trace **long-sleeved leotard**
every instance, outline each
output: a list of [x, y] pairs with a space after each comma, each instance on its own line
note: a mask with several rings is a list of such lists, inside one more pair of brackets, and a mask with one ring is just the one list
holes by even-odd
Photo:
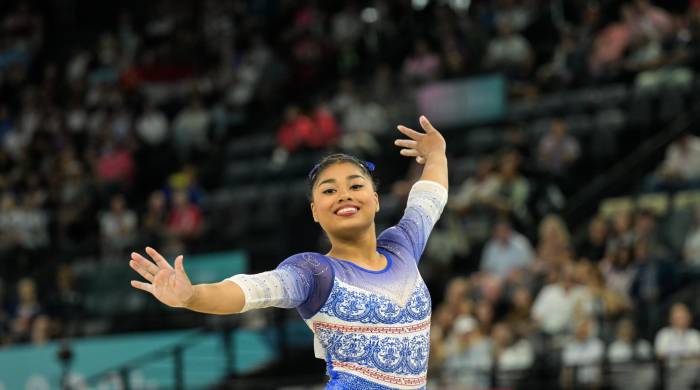
[[398, 224], [383, 231], [377, 238], [377, 250], [387, 258], [387, 267], [378, 271], [368, 270], [348, 261], [310, 252], [293, 255], [280, 264], [275, 270], [253, 275], [238, 275], [228, 278], [241, 287], [245, 295], [244, 311], [265, 307], [296, 308], [313, 332], [316, 357], [325, 359], [330, 380], [326, 389], [423, 389], [426, 383], [431, 307], [430, 296], [417, 267], [432, 228], [438, 219], [447, 200], [447, 190], [438, 183], [423, 180], [416, 183], [410, 193], [404, 214]]

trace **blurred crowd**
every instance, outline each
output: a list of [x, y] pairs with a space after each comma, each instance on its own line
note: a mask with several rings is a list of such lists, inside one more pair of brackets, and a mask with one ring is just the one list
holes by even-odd
[[[589, 85], [623, 82], [641, 89], [692, 81], [700, 52], [700, 1], [678, 1], [655, 4], [647, 0], [621, 1], [454, 1], [230, 2], [209, 0], [202, 2], [159, 1], [139, 7], [108, 3], [103, 11], [66, 6], [59, 12], [49, 4], [20, 1], [0, 4], [0, 315], [0, 342], [5, 345], [81, 334], [65, 324], [80, 308], [81, 296], [70, 266], [80, 258], [122, 262], [131, 250], [150, 244], [170, 253], [207, 250], [208, 224], [201, 208], [206, 196], [221, 187], [222, 156], [227, 145], [245, 135], [271, 133], [277, 145], [267, 158], [280, 167], [294, 155], [310, 150], [340, 150], [381, 161], [384, 146], [377, 140], [402, 118], [415, 115], [405, 103], [416, 89], [429, 82], [494, 72], [507, 76], [509, 97], [522, 98]], [[672, 306], [670, 328], [656, 332], [667, 316], [667, 307], [654, 308], [682, 284], [681, 265], [700, 265], [700, 212], [680, 254], [658, 237], [657, 216], [647, 210], [592, 218], [587, 239], [577, 244], [556, 212], [581, 183], [571, 179], [583, 149], [562, 120], [554, 120], [540, 139], [524, 141], [516, 132], [501, 152], [482, 156], [452, 187], [454, 192], [426, 255], [457, 277], [449, 281], [443, 302], [434, 312], [432, 364], [457, 382], [467, 386], [483, 386], [489, 367], [530, 368], [547, 347], [562, 352], [543, 364], [586, 364], [606, 358], [612, 361], [698, 353], [689, 311], [682, 304]], [[700, 140], [688, 134], [670, 147], [665, 162], [644, 183], [652, 191], [692, 188], [700, 179]], [[419, 169], [412, 165], [405, 177], [385, 185], [388, 201], [404, 199]], [[562, 376], [590, 385], [601, 378], [595, 369]], [[477, 267], [443, 260], [480, 257]], [[533, 177], [546, 177], [547, 186], [535, 186]]]

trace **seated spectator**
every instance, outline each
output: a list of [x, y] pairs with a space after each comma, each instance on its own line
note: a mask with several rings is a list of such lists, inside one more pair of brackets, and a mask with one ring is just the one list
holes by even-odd
[[185, 244], [193, 242], [202, 234], [203, 220], [200, 208], [195, 204], [189, 201], [187, 192], [181, 190], [175, 192], [173, 196], [173, 203], [167, 219], [167, 231], [169, 236], [174, 239]]
[[604, 258], [605, 254], [607, 237], [608, 237], [608, 226], [606, 221], [601, 215], [596, 215], [591, 220], [588, 226], [587, 235], [585, 241], [578, 246], [577, 251], [577, 257], [585, 259], [594, 263], [598, 263]]
[[154, 105], [149, 103], [144, 108], [142, 115], [137, 120], [135, 126], [136, 132], [143, 142], [150, 147], [157, 147], [163, 144], [167, 138], [169, 129], [169, 125], [167, 117]]
[[333, 146], [337, 143], [340, 136], [340, 128], [335, 116], [328, 106], [324, 102], [319, 102], [314, 109], [312, 116], [312, 120], [314, 121], [315, 129], [313, 136], [309, 139], [308, 144], [310, 148], [317, 149], [328, 148]]
[[687, 306], [682, 303], [675, 303], [671, 308], [669, 317], [670, 325], [658, 331], [655, 338], [654, 347], [657, 357], [664, 360], [667, 365], [665, 383], [668, 388], [680, 388], [685, 389], [697, 384], [698, 371], [700, 355], [700, 331], [691, 328], [692, 316]]
[[580, 146], [578, 140], [574, 137], [567, 134], [567, 127], [565, 122], [561, 119], [556, 119], [551, 122], [549, 132], [540, 139], [538, 146], [538, 164], [540, 169], [547, 174], [560, 179], [565, 178], [570, 172], [571, 168], [576, 162], [580, 155]]
[[531, 223], [531, 216], [527, 206], [530, 195], [530, 182], [519, 171], [521, 160], [520, 154], [515, 150], [510, 150], [503, 153], [500, 158], [498, 174], [499, 187], [496, 195], [494, 199], [494, 204], [500, 211], [510, 213], [515, 217], [520, 224], [527, 226]]
[[604, 343], [595, 334], [593, 327], [593, 323], [589, 318], [584, 318], [577, 321], [573, 338], [565, 343], [562, 354], [562, 361], [563, 365], [562, 374], [562, 383], [565, 388], [577, 388], [583, 386], [590, 388], [594, 388], [602, 383], [602, 372], [601, 367], [604, 359], [605, 347]]
[[622, 294], [612, 289], [605, 284], [605, 278], [599, 267], [594, 266], [591, 262], [579, 262], [577, 266], [586, 268], [585, 278], [582, 282], [587, 289], [591, 297], [592, 307], [592, 319], [597, 327], [599, 336], [608, 339], [612, 336], [614, 331], [611, 327], [610, 323], [632, 308], [632, 303]]
[[617, 334], [615, 339], [608, 348], [607, 354], [607, 358], [611, 365], [611, 381], [614, 389], [624, 390], [629, 388], [651, 390], [655, 383], [655, 373], [653, 360], [653, 350], [651, 344], [646, 340], [637, 337], [634, 321], [627, 319], [621, 319], [617, 325]]
[[342, 149], [364, 156], [377, 156], [381, 149], [376, 139], [377, 135], [388, 130], [388, 126], [386, 110], [380, 105], [371, 100], [364, 94], [355, 94], [347, 107], [342, 118], [342, 122], [343, 134], [340, 145]]
[[506, 315], [505, 319], [514, 331], [517, 337], [528, 337], [532, 335], [534, 331], [532, 316], [532, 309], [533, 301], [532, 294], [528, 288], [524, 286], [515, 287], [510, 300], [510, 309]]
[[633, 232], [635, 243], [642, 242], [647, 244], [652, 255], [659, 256], [664, 256], [667, 254], [667, 250], [660, 241], [659, 233], [657, 230], [657, 218], [653, 211], [642, 209], [636, 212], [634, 219]]
[[487, 242], [482, 253], [480, 271], [495, 275], [501, 278], [507, 278], [512, 271], [521, 268], [526, 268], [530, 265], [534, 258], [534, 253], [531, 245], [526, 237], [512, 229], [511, 224], [506, 220], [501, 220], [494, 226], [492, 237]]
[[564, 264], [571, 260], [572, 256], [569, 232], [563, 220], [558, 215], [550, 214], [545, 217], [540, 223], [539, 228], [539, 242], [537, 248], [537, 260], [546, 269]]
[[613, 290], [623, 295], [626, 299], [630, 299], [631, 286], [635, 276], [636, 270], [636, 266], [634, 263], [634, 246], [622, 246], [611, 249], [609, 255], [600, 265], [601, 269], [605, 275], [606, 285]]
[[410, 85], [419, 85], [436, 79], [441, 69], [441, 60], [439, 56], [430, 50], [428, 42], [423, 39], [418, 39], [415, 44], [413, 53], [405, 59], [402, 68], [402, 78], [404, 82]]
[[193, 96], [188, 105], [181, 110], [174, 119], [173, 128], [174, 144], [178, 151], [180, 158], [184, 161], [190, 161], [192, 156], [197, 157], [206, 152], [209, 142], [209, 136], [208, 132], [211, 119], [209, 112], [203, 106], [201, 99]]
[[286, 108], [284, 120], [279, 129], [277, 135], [278, 145], [290, 153], [306, 147], [308, 140], [313, 132], [314, 123], [310, 117], [303, 113], [300, 107], [295, 105], [291, 105]]
[[635, 18], [631, 5], [625, 4], [621, 6], [621, 10], [624, 20], [611, 23], [599, 31], [595, 37], [588, 59], [588, 66], [590, 74], [596, 78], [601, 78], [616, 74], [620, 67], [626, 50], [631, 40], [631, 25]]
[[576, 284], [574, 266], [568, 263], [559, 271], [555, 273], [556, 279], [542, 288], [535, 299], [532, 312], [532, 316], [541, 331], [548, 335], [557, 336], [569, 334], [572, 330], [570, 325], [582, 317], [588, 317], [592, 310], [592, 302], [589, 291], [583, 286]]
[[143, 238], [144, 242], [155, 247], [160, 243], [166, 234], [167, 228], [166, 230], [168, 216], [168, 212], [166, 198], [162, 191], [154, 191], [149, 196], [146, 212], [142, 218], [142, 233], [140, 234]]
[[187, 193], [189, 201], [200, 206], [204, 196], [204, 191], [198, 181], [197, 168], [191, 164], [185, 164], [181, 170], [173, 173], [168, 177], [167, 182], [162, 191], [162, 193], [165, 197], [166, 203], [171, 203], [174, 193], [180, 190], [184, 191]]
[[690, 133], [685, 133], [667, 147], [666, 152], [665, 159], [657, 169], [647, 180], [644, 188], [648, 191], [672, 191], [689, 188], [696, 188], [700, 187], [700, 138]]
[[127, 255], [128, 251], [134, 247], [137, 234], [138, 222], [136, 212], [127, 208], [126, 199], [122, 194], [118, 194], [111, 197], [109, 210], [102, 213], [99, 220], [102, 254], [104, 259], [115, 260]]
[[613, 256], [616, 250], [622, 247], [632, 247], [634, 240], [634, 234], [632, 230], [632, 217], [630, 211], [622, 210], [617, 212], [612, 216], [611, 225], [611, 229], [606, 244], [606, 258]]
[[135, 163], [132, 151], [127, 148], [126, 145], [117, 143], [111, 141], [107, 141], [96, 157], [94, 169], [97, 183], [101, 185], [104, 191], [112, 191], [110, 190], [123, 191], [128, 190], [132, 185], [135, 173]]
[[514, 32], [508, 20], [501, 20], [497, 26], [497, 36], [491, 39], [488, 45], [483, 65], [488, 69], [496, 70], [504, 72], [512, 77], [520, 78], [526, 75], [533, 63], [534, 59], [534, 54], [530, 44], [523, 36], [518, 33]]
[[444, 384], [453, 387], [476, 389], [488, 388], [490, 384], [490, 370], [492, 362], [493, 345], [491, 339], [480, 332], [478, 321], [470, 316], [460, 316], [455, 321], [453, 328], [452, 335], [446, 339], [443, 373]]
[[502, 322], [495, 324], [492, 331], [494, 357], [497, 369], [496, 376], [498, 388], [516, 388], [519, 383], [527, 376], [527, 370], [533, 366], [535, 357], [534, 351], [530, 343], [527, 339], [518, 337], [508, 323]]
[[497, 192], [499, 187], [498, 177], [494, 172], [494, 162], [491, 156], [486, 156], [479, 159], [475, 174], [464, 181], [455, 195], [451, 196], [450, 203], [450, 207], [461, 212], [465, 212], [472, 208], [480, 205], [484, 205], [488, 206]]
[[37, 288], [35, 281], [30, 278], [22, 278], [17, 283], [17, 301], [10, 313], [10, 338], [13, 343], [21, 343], [30, 341], [33, 323], [44, 311], [38, 299]]
[[635, 246], [635, 261], [636, 271], [630, 287], [630, 294], [636, 306], [646, 308], [638, 312], [637, 323], [638, 329], [642, 330], [644, 335], [651, 337], [652, 326], [661, 322], [663, 316], [660, 312], [659, 304], [667, 299], [675, 290], [679, 282], [677, 273], [674, 263], [654, 254], [651, 246], [648, 242], [640, 241]]
[[684, 259], [687, 265], [700, 270], [700, 205], [697, 205], [694, 209], [694, 223], [692, 228], [686, 237], [683, 249]]

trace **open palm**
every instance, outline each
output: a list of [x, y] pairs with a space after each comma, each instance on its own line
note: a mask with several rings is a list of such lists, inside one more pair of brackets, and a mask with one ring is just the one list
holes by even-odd
[[184, 269], [183, 262], [183, 255], [176, 257], [173, 268], [166, 259], [153, 248], [147, 247], [145, 252], [151, 257], [152, 261], [135, 252], [131, 253], [130, 267], [142, 276], [149, 283], [131, 280], [131, 286], [135, 288], [149, 292], [160, 301], [165, 304], [172, 307], [185, 307], [194, 294], [194, 289]]
[[415, 157], [418, 164], [425, 164], [426, 160], [433, 154], [445, 154], [446, 144], [444, 137], [434, 127], [424, 115], [419, 118], [420, 124], [424, 131], [423, 133], [417, 131], [402, 125], [397, 126], [398, 130], [410, 139], [399, 139], [395, 140], [395, 145], [402, 147], [400, 154], [409, 157]]

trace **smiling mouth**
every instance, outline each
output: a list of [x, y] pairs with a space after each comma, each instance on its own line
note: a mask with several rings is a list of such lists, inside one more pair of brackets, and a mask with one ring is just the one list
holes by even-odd
[[346, 217], [352, 216], [358, 213], [359, 212], [359, 208], [355, 207], [344, 207], [335, 212], [335, 214], [339, 216]]

